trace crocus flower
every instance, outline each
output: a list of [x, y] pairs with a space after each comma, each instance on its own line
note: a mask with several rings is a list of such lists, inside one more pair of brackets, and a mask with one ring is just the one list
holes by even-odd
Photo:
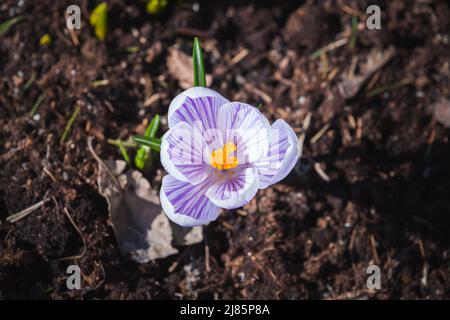
[[181, 93], [171, 102], [168, 113], [168, 121], [169, 129], [162, 138], [161, 147], [161, 163], [168, 173], [163, 179], [160, 193], [160, 197], [163, 210], [170, 219], [181, 226], [191, 226], [202, 225], [214, 220], [219, 216], [221, 209], [234, 209], [247, 204], [256, 194], [259, 189], [263, 189], [285, 178], [294, 167], [299, 157], [298, 139], [291, 127], [283, 120], [277, 120], [271, 126], [266, 117], [256, 108], [244, 103], [229, 101], [213, 90], [203, 87], [193, 87]]

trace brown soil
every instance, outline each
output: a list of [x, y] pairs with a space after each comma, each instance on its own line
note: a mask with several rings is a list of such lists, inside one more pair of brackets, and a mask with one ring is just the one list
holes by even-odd
[[[138, 1], [110, 0], [109, 27], [106, 43], [98, 42], [86, 20], [96, 4], [82, 0], [82, 30], [78, 32], [79, 46], [75, 46], [65, 26], [64, 13], [67, 6], [80, 1], [25, 1], [21, 8], [18, 1], [7, 0], [0, 3], [0, 22], [17, 15], [25, 16], [0, 41], [0, 298], [103, 299], [179, 298], [296, 299], [353, 298], [404, 299], [450, 298], [450, 132], [434, 114], [434, 102], [450, 98], [450, 11], [447, 1], [376, 1], [382, 9], [382, 30], [365, 30], [366, 7], [375, 1], [199, 1], [200, 12], [193, 12], [193, 1], [181, 1], [156, 18], [148, 15]], [[104, 159], [120, 159], [119, 149], [107, 143], [108, 138], [126, 139], [133, 134], [142, 134], [147, 120], [156, 114], [166, 115], [170, 100], [182, 90], [165, 65], [169, 48], [177, 43], [182, 51], [190, 55], [193, 35], [201, 36], [207, 71], [213, 75], [212, 87], [230, 99], [263, 105], [261, 109], [272, 121], [283, 117], [305, 140], [301, 163], [284, 182], [262, 191], [247, 207], [227, 212], [204, 229], [205, 242], [179, 250], [180, 254], [140, 266], [121, 257], [108, 218], [106, 201], [96, 190], [97, 164], [87, 148], [87, 136], [95, 136], [95, 152]], [[370, 76], [356, 96], [347, 99], [340, 94], [339, 87], [353, 66], [357, 74], [373, 49], [381, 53], [392, 45], [396, 54], [387, 64]], [[317, 58], [310, 57], [315, 50], [343, 38], [350, 39], [352, 14], [361, 21], [354, 46], [347, 43]], [[83, 290], [66, 289], [66, 266], [77, 263], [83, 272]], [[366, 290], [366, 267], [371, 264], [381, 265], [382, 290]], [[46, 194], [52, 198], [39, 209], [17, 223], [7, 223], [5, 217], [41, 201]], [[82, 108], [66, 140], [60, 144], [60, 137], [77, 104]], [[158, 163], [148, 177], [154, 187], [159, 188], [163, 172]], [[43, 92], [48, 92], [35, 117], [28, 115], [34, 103]], [[65, 207], [86, 240], [86, 252], [79, 234], [65, 214]], [[39, 38], [47, 32], [54, 41], [48, 46], [39, 46]], [[160, 96], [148, 107], [143, 104], [154, 93]], [[108, 85], [94, 87], [92, 81], [108, 79]], [[24, 91], [27, 80], [35, 73], [37, 79]], [[145, 89], [145, 79], [151, 79], [153, 90]], [[321, 136], [315, 135], [326, 125], [328, 130]], [[127, 52], [127, 47], [137, 47], [137, 52]], [[309, 113], [310, 126], [303, 128]]]

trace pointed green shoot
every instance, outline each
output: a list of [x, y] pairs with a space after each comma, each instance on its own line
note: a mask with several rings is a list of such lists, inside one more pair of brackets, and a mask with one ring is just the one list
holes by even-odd
[[203, 58], [202, 51], [200, 45], [200, 43], [197, 37], [194, 38], [193, 47], [193, 55], [194, 77], [194, 86], [197, 86], [206, 87], [206, 79], [205, 75]]
[[[135, 164], [138, 169], [143, 170], [144, 170], [145, 165], [150, 155], [150, 151], [147, 147], [141, 146], [137, 151], [137, 153], [135, 157]], [[144, 136], [144, 137], [149, 138], [155, 138], [155, 136], [159, 128], [160, 120], [160, 119], [159, 115], [156, 115], [152, 120], [146, 129]]]
[[23, 19], [23, 17], [22, 16], [19, 16], [12, 18], [1, 23], [0, 26], [0, 38], [8, 32], [12, 27]]
[[120, 143], [119, 141], [119, 145], [118, 146], [120, 151], [122, 155], [122, 156], [129, 166], [130, 164], [130, 159], [126, 149], [121, 141]]

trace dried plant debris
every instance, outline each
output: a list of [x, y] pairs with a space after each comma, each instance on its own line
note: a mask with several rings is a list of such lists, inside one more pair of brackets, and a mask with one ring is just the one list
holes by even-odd
[[[169, 73], [174, 79], [178, 80], [180, 87], [184, 89], [187, 89], [193, 86], [193, 79], [194, 69], [192, 57], [179, 50], [176, 46], [172, 46], [169, 50], [169, 53], [167, 59], [167, 66]], [[210, 74], [206, 74], [206, 85], [210, 86], [212, 82], [212, 77]]]
[[395, 55], [396, 51], [394, 47], [390, 47], [384, 51], [379, 51], [375, 49], [370, 52], [365, 63], [360, 66], [360, 70], [359, 74], [355, 75], [354, 72], [356, 65], [351, 66], [346, 78], [341, 81], [338, 85], [341, 95], [346, 99], [350, 99], [356, 96], [365, 82], [376, 72], [389, 62], [392, 58]]
[[450, 127], [450, 100], [445, 98], [441, 97], [437, 102], [433, 104], [433, 108], [434, 116], [438, 122], [442, 124], [446, 127]]
[[329, 17], [325, 9], [320, 6], [314, 6], [311, 2], [307, 2], [290, 15], [286, 23], [284, 30], [283, 35], [288, 47], [295, 49], [307, 48], [310, 49], [317, 48], [324, 41], [330, 30], [331, 26], [329, 26], [327, 22]]
[[98, 183], [100, 193], [107, 199], [110, 215], [110, 220], [116, 236], [119, 248], [122, 254], [140, 263], [144, 263], [156, 259], [164, 258], [179, 252], [173, 245], [189, 245], [201, 242], [203, 239], [201, 227], [189, 228], [182, 228], [171, 223], [161, 209], [158, 195], [151, 187], [149, 183], [138, 170], [125, 170], [127, 162], [120, 160], [116, 161], [107, 161], [103, 163], [108, 167], [109, 171], [101, 164], [99, 164]]

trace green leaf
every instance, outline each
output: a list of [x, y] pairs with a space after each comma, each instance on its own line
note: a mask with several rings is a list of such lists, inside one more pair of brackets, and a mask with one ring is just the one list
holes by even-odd
[[13, 18], [12, 18], [0, 24], [0, 38], [6, 34], [13, 26], [23, 20], [23, 18], [22, 16], [18, 16]]
[[144, 146], [148, 147], [159, 152], [160, 151], [161, 139], [155, 138], [153, 138], [137, 135], [131, 137], [132, 140], [141, 145]]
[[358, 17], [356, 16], [352, 16], [351, 23], [351, 38], [349, 44], [350, 49], [354, 49], [356, 44], [358, 29]]
[[147, 13], [154, 15], [155, 15], [161, 12], [167, 7], [168, 1], [166, 0], [151, 0], [147, 3], [146, 8]]
[[[135, 164], [138, 169], [143, 170], [144, 170], [145, 165], [149, 156], [150, 156], [150, 151], [147, 147], [143, 146], [141, 146], [138, 150], [136, 155], [135, 158]], [[146, 129], [144, 136], [144, 137], [149, 138], [154, 138], [159, 128], [160, 120], [160, 119], [159, 115], [156, 115], [152, 120]]]
[[125, 50], [126, 53], [135, 53], [139, 51], [141, 49], [137, 46], [129, 46], [131, 47], [126, 47]]
[[30, 116], [33, 116], [37, 111], [42, 102], [43, 102], [47, 95], [47, 89], [45, 92], [41, 94], [33, 105], [31, 110], [30, 112]]
[[206, 87], [206, 82], [202, 52], [200, 45], [200, 43], [197, 37], [194, 38], [193, 47], [193, 55], [194, 77], [194, 86], [197, 86]]
[[121, 141], [118, 146], [120, 151], [121, 151], [122, 156], [127, 163], [129, 166], [130, 164], [130, 159], [126, 149], [125, 148], [122, 143]]
[[134, 160], [135, 164], [135, 165], [139, 170], [143, 170], [145, 166], [145, 161], [147, 157], [147, 150], [142, 147], [138, 149]]
[[61, 145], [65, 140], [67, 137], [74, 122], [77, 117], [78, 113], [80, 112], [81, 108], [78, 104], [74, 112], [69, 120], [61, 137], [60, 141]]
[[160, 122], [160, 116], [156, 114], [147, 128], [145, 134], [146, 137], [154, 138], [159, 128]]
[[90, 16], [89, 19], [90, 24], [94, 27], [95, 31], [95, 34], [99, 40], [104, 41], [106, 37], [108, 19], [107, 12], [108, 6], [106, 2], [103, 2], [97, 6], [93, 11]]

